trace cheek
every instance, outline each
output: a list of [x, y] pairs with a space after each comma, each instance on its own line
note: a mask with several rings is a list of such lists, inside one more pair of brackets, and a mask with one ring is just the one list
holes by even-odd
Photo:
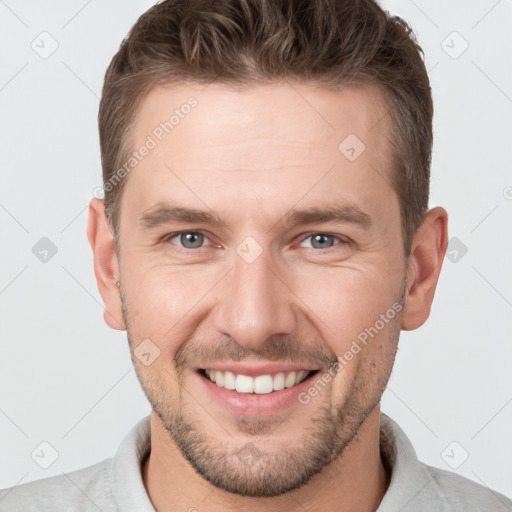
[[399, 279], [379, 270], [375, 267], [349, 267], [327, 268], [312, 269], [302, 275], [292, 288], [305, 305], [302, 310], [320, 331], [333, 350], [338, 354], [343, 353], [354, 339], [366, 329], [374, 325], [379, 319], [381, 314], [385, 314], [391, 309], [398, 296]]
[[214, 289], [224, 271], [219, 275], [218, 269], [195, 266], [191, 266], [178, 268], [163, 264], [147, 264], [134, 261], [129, 267], [127, 260], [124, 271], [128, 281], [124, 286], [129, 308], [128, 317], [134, 348], [143, 340], [149, 339], [157, 346], [161, 356], [159, 360], [169, 368], [169, 361], [173, 359], [178, 349], [195, 335], [198, 328], [212, 306], [208, 299], [210, 291]]
[[[286, 298], [290, 306], [297, 306], [308, 323], [316, 330], [335, 353], [343, 354], [354, 340], [366, 329], [374, 325], [381, 315], [391, 308], [398, 295], [399, 281], [398, 272], [383, 272], [381, 268], [390, 268], [381, 261], [366, 261], [364, 265], [347, 263], [336, 267], [312, 264], [297, 271], [292, 270], [282, 277], [292, 292]], [[183, 265], [179, 268], [158, 261], [148, 262], [142, 257], [124, 261], [123, 286], [129, 299], [131, 327], [135, 346], [147, 337], [156, 343], [161, 351], [172, 357], [178, 347], [193, 335], [198, 326], [217, 305], [209, 294], [213, 289], [217, 292], [222, 290], [222, 277], [226, 272], [226, 268], [215, 265]]]
[[390, 307], [383, 315], [352, 337], [342, 340], [338, 345], [337, 349], [339, 369], [332, 390], [332, 400], [334, 404], [343, 404], [350, 405], [347, 400], [353, 405], [362, 404], [381, 397], [394, 363], [399, 335], [399, 322], [400, 314]]
[[201, 296], [201, 286], [193, 272], [181, 272], [160, 266], [146, 270], [140, 265], [133, 264], [131, 268], [125, 268], [124, 273], [127, 277], [123, 282], [123, 287], [127, 300], [127, 306], [131, 329], [140, 339], [148, 338], [158, 340], [168, 338], [175, 328]]

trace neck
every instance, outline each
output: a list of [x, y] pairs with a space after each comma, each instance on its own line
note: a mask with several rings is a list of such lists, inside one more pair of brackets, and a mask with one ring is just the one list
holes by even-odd
[[210, 512], [227, 512], [242, 510], [249, 512], [270, 509], [277, 512], [296, 512], [298, 504], [310, 512], [320, 511], [353, 512], [376, 512], [389, 484], [390, 476], [381, 458], [379, 443], [380, 409], [377, 405], [362, 425], [354, 438], [339, 457], [319, 474], [315, 475], [305, 486], [281, 496], [270, 498], [256, 498], [233, 495], [215, 487], [198, 475], [171, 440], [156, 414], [151, 412], [151, 452], [142, 463], [142, 476], [147, 490], [156, 512], [173, 512], [179, 510], [202, 510], [206, 509]]

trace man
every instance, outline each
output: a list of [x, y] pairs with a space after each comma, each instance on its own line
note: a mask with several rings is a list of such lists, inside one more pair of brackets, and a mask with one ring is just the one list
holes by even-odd
[[373, 1], [261, 1], [249, 0], [177, 2], [158, 3], [140, 18], [114, 58], [106, 74], [99, 117], [105, 199], [90, 201], [88, 232], [99, 290], [105, 303], [105, 321], [114, 329], [127, 330], [132, 362], [153, 410], [129, 434], [113, 458], [64, 476], [56, 476], [3, 491], [1, 510], [243, 511], [395, 511], [512, 510], [512, 502], [501, 495], [454, 474], [423, 465], [400, 427], [380, 411], [380, 400], [392, 370], [400, 331], [419, 328], [428, 318], [447, 245], [447, 212], [439, 207], [427, 210], [432, 136], [432, 102], [428, 79], [418, 47], [405, 23], [384, 13]]

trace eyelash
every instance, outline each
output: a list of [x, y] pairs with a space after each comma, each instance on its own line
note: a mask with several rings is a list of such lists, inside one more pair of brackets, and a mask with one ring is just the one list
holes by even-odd
[[[312, 232], [304, 236], [303, 234], [301, 238], [301, 243], [315, 235], [323, 235], [334, 239], [339, 241], [340, 243], [328, 248], [324, 249], [317, 249], [316, 252], [324, 253], [328, 253], [335, 249], [341, 245], [348, 245], [352, 242], [348, 238], [344, 237], [341, 237], [324, 232]], [[200, 231], [180, 231], [165, 235], [161, 240], [163, 243], [167, 243], [178, 236], [184, 234], [199, 234], [204, 235], [205, 239], [209, 240], [208, 236]], [[188, 253], [202, 249], [206, 248], [208, 246], [204, 246], [193, 249], [184, 248], [173, 244], [177, 247], [178, 251]], [[313, 246], [311, 249], [315, 249]]]

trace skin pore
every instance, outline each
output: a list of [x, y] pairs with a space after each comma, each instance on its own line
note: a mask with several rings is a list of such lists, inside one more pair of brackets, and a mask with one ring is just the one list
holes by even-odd
[[[96, 278], [105, 306], [105, 320], [114, 329], [126, 329], [136, 373], [151, 405], [151, 452], [141, 468], [150, 499], [158, 512], [197, 509], [211, 512], [236, 510], [309, 511], [376, 511], [390, 481], [379, 451], [380, 400], [393, 366], [400, 330], [418, 328], [428, 317], [447, 243], [447, 214], [443, 208], [430, 209], [415, 236], [409, 259], [403, 254], [399, 200], [390, 184], [392, 162], [389, 147], [387, 105], [378, 87], [368, 86], [333, 92], [304, 83], [281, 82], [238, 89], [219, 84], [181, 84], [153, 89], [144, 100], [133, 125], [132, 146], [138, 149], [162, 122], [193, 95], [198, 104], [131, 170], [122, 196], [117, 258], [102, 199], [90, 202], [88, 236], [93, 249]], [[310, 379], [310, 385], [349, 349], [358, 335], [393, 308], [397, 313], [307, 404], [294, 399], [271, 411], [247, 394], [239, 393], [244, 406], [235, 410], [224, 402], [213, 384], [198, 370], [218, 364], [259, 368], [269, 364], [292, 364], [319, 372]], [[352, 133], [365, 144], [364, 151], [352, 161], [337, 147]], [[144, 339], [158, 356], [147, 366], [133, 354]], [[338, 209], [337, 220], [291, 214], [295, 211]], [[196, 209], [211, 215], [192, 218], [169, 208]]]

